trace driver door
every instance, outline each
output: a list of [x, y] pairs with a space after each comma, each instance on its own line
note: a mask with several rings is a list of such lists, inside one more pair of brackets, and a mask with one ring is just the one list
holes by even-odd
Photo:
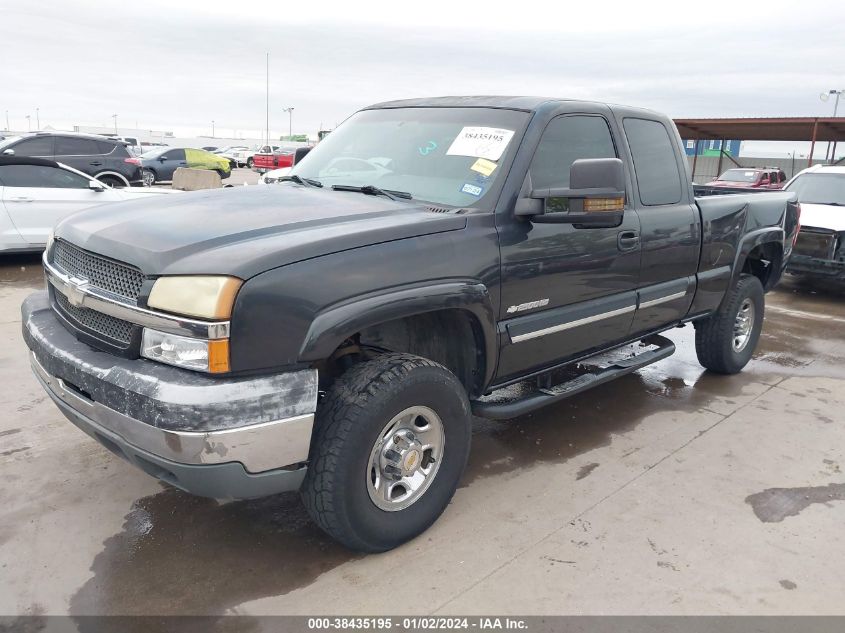
[[160, 166], [157, 170], [158, 172], [158, 179], [166, 181], [172, 180], [175, 170], [180, 167], [187, 167], [186, 153], [184, 149], [173, 149], [168, 151], [159, 158]]
[[45, 244], [50, 231], [60, 219], [74, 212], [102, 203], [119, 200], [119, 194], [108, 188], [102, 191], [96, 191], [89, 188], [90, 179], [68, 170], [49, 166], [20, 164], [0, 166], [0, 180], [3, 184], [2, 201], [12, 222], [24, 240], [30, 245], [40, 246]]
[[[626, 199], [622, 222], [619, 226], [608, 228], [559, 223], [537, 223], [509, 214], [497, 219], [500, 240], [502, 277], [500, 327], [503, 340], [496, 380], [503, 382], [512, 377], [553, 365], [593, 348], [605, 346], [628, 335], [636, 307], [636, 290], [640, 271], [639, 216]], [[608, 120], [610, 113], [590, 114], [576, 112], [555, 117], [546, 127], [529, 170], [533, 189], [568, 187], [570, 167], [576, 159], [619, 157]]]

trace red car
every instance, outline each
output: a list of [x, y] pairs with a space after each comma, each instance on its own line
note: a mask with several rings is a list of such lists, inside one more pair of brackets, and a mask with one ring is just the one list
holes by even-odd
[[767, 167], [765, 168], [732, 168], [723, 173], [715, 180], [709, 182], [704, 186], [750, 189], [782, 189], [787, 179], [784, 172], [776, 167]]

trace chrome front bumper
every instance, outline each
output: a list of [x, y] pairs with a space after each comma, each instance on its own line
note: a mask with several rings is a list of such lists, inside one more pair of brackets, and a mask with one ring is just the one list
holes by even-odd
[[221, 498], [250, 498], [298, 488], [305, 474], [317, 397], [317, 374], [313, 369], [245, 379], [211, 377], [141, 359], [123, 359], [89, 348], [64, 328], [49, 305], [46, 293], [39, 293], [26, 299], [22, 307], [24, 337], [30, 349], [31, 365], [37, 379], [69, 420], [117, 454], [154, 476], [196, 494]]

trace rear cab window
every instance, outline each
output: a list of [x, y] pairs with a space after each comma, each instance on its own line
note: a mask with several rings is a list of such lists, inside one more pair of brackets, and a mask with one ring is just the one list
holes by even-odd
[[625, 118], [622, 122], [632, 156], [636, 180], [638, 185], [640, 201], [644, 206], [656, 206], [680, 203], [683, 193], [681, 175], [676, 157], [674, 144], [665, 126], [659, 121], [637, 118]]

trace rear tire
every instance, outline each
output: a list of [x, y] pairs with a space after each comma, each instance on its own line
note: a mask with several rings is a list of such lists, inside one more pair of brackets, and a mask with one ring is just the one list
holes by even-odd
[[123, 188], [127, 186], [126, 182], [115, 176], [109, 175], [104, 175], [102, 176], [97, 176], [96, 179], [112, 188]]
[[366, 552], [382, 552], [393, 548], [424, 532], [443, 512], [454, 494], [468, 458], [471, 433], [469, 403], [463, 386], [451, 372], [437, 363], [414, 355], [390, 353], [353, 367], [337, 380], [318, 408], [308, 471], [301, 492], [304, 503], [313, 520], [328, 534], [350, 549]]
[[701, 365], [713, 372], [724, 374], [734, 374], [740, 372], [750, 360], [757, 345], [762, 328], [765, 307], [763, 287], [758, 278], [744, 273], [716, 313], [695, 323], [696, 354]]

